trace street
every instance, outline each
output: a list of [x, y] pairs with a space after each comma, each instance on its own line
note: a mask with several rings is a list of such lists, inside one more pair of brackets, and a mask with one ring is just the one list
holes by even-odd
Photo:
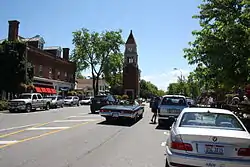
[[133, 167], [164, 167], [165, 163], [164, 148], [162, 144], [166, 138], [164, 134], [165, 130], [157, 129], [155, 124], [149, 124], [152, 114], [149, 108], [145, 107], [144, 119], [139, 120], [135, 125], [128, 125], [119, 123], [107, 123], [97, 114], [89, 114], [89, 106], [83, 106], [79, 107], [73, 107], [54, 109], [47, 111], [40, 111], [28, 113], [0, 113], [0, 167], [83, 167]]

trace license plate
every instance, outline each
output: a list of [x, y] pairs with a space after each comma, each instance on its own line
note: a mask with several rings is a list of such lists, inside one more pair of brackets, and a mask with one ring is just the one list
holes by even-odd
[[216, 164], [211, 162], [207, 162], [206, 165], [206, 167], [217, 167], [217, 165]]
[[95, 102], [98, 104], [100, 104], [100, 101]]
[[170, 111], [169, 109], [169, 113], [179, 113], [180, 111], [175, 109], [171, 109]]
[[119, 117], [119, 114], [117, 113], [113, 113], [112, 116], [115, 117]]
[[210, 154], [219, 155], [223, 155], [224, 153], [224, 146], [212, 145], [205, 145], [205, 154]]

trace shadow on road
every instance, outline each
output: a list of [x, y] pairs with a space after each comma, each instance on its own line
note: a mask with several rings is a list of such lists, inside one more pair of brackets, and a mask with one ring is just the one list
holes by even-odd
[[157, 125], [155, 129], [158, 130], [170, 130], [170, 126], [163, 126]]
[[99, 123], [96, 124], [98, 125], [102, 125], [117, 126], [123, 126], [130, 127], [136, 124], [139, 120], [135, 122], [132, 121], [118, 120], [105, 121], [107, 120], [103, 121]]

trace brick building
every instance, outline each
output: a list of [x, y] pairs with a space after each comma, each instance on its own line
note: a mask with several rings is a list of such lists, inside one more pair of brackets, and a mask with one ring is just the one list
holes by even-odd
[[[28, 62], [34, 66], [34, 73], [33, 84], [37, 92], [43, 93], [54, 94], [59, 91], [66, 91], [70, 89], [74, 89], [75, 80], [76, 64], [73, 62], [69, 61], [69, 48], [53, 47], [44, 47], [45, 42], [43, 38], [38, 35], [31, 38], [26, 38], [19, 36], [19, 21], [15, 20], [11, 20], [13, 21], [9, 21], [9, 26], [8, 39], [13, 41], [18, 40], [26, 42], [27, 46], [27, 58]], [[50, 88], [48, 89], [41, 89], [43, 88]]]
[[123, 86], [124, 94], [128, 95], [130, 98], [134, 99], [139, 97], [140, 91], [140, 74], [141, 72], [138, 65], [138, 60], [137, 45], [134, 38], [132, 31], [132, 29], [126, 42], [125, 47], [124, 60], [123, 79]]

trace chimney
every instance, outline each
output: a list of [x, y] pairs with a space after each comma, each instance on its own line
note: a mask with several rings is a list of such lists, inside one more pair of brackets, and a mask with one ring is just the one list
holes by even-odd
[[68, 60], [69, 60], [69, 50], [71, 49], [67, 48], [63, 48], [63, 59]]
[[13, 41], [18, 40], [18, 35], [19, 31], [18, 33], [19, 29], [19, 24], [20, 22], [16, 20], [10, 20], [12, 21], [7, 21], [9, 22], [9, 26], [8, 39], [9, 41]]

